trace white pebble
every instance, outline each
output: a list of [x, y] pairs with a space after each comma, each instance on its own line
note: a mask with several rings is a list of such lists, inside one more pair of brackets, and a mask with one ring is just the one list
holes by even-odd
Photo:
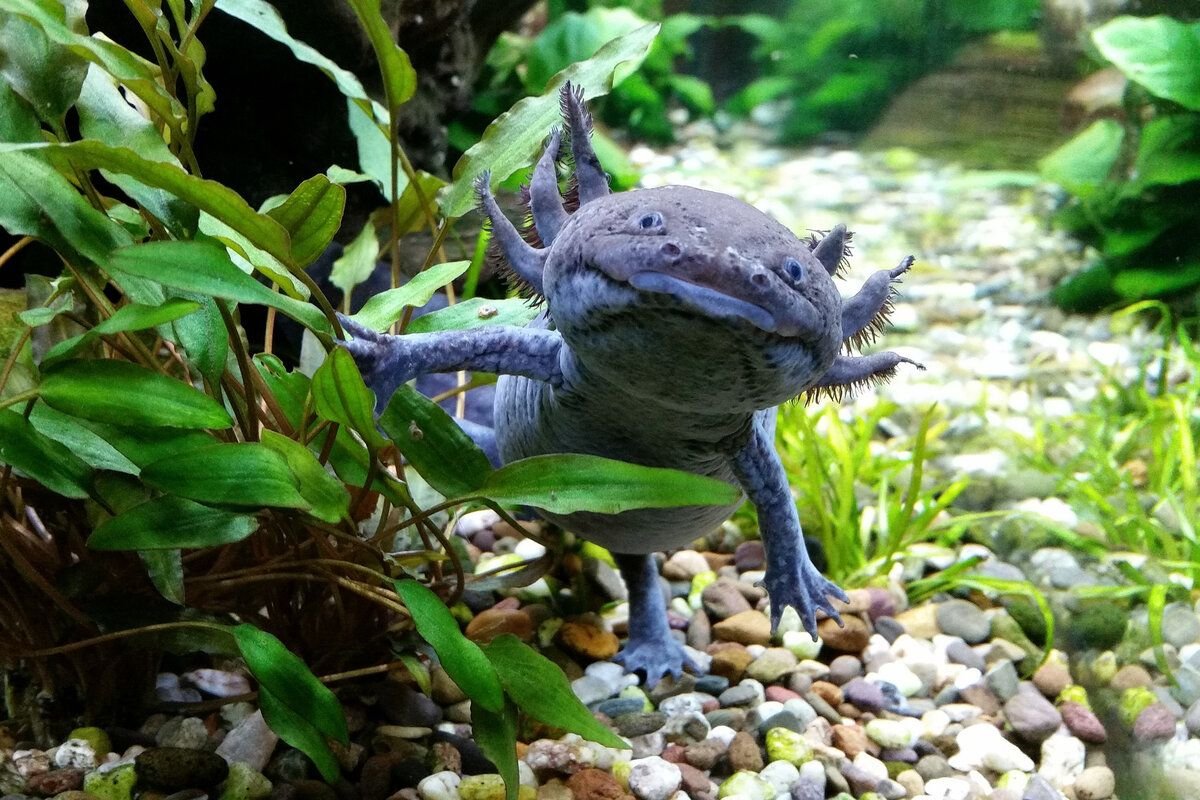
[[904, 697], [911, 697], [918, 694], [922, 690], [923, 684], [921, 680], [906, 664], [897, 661], [882, 664], [876, 673], [878, 680], [886, 681], [894, 685]]
[[628, 781], [630, 791], [640, 800], [667, 800], [679, 789], [682, 779], [682, 774], [678, 766], [657, 756], [632, 761]]
[[705, 739], [715, 740], [727, 747], [736, 735], [736, 731], [728, 726], [720, 725], [712, 728]]
[[793, 785], [799, 781], [800, 773], [797, 767], [789, 761], [777, 760], [766, 765], [760, 772], [760, 776], [768, 781], [775, 787], [777, 795], [788, 793]]
[[1063, 789], [1072, 784], [1085, 767], [1086, 747], [1081, 740], [1073, 736], [1062, 734], [1055, 734], [1043, 741], [1041, 747], [1041, 757], [1037, 772], [1056, 788]]
[[75, 768], [87, 770], [94, 769], [97, 765], [97, 757], [93, 747], [88, 741], [81, 739], [69, 739], [54, 749], [53, 758], [54, 764], [60, 768]]
[[442, 771], [428, 776], [418, 783], [417, 791], [423, 800], [459, 800], [458, 787], [462, 779], [457, 773], [450, 771]]
[[966, 779], [955, 777], [944, 777], [925, 781], [924, 794], [932, 800], [967, 800], [971, 792], [971, 785]]
[[966, 728], [957, 735], [956, 740], [960, 751], [949, 759], [950, 766], [955, 769], [964, 772], [985, 767], [997, 772], [1004, 772], [1014, 769], [1030, 772], [1034, 769], [1034, 763], [1020, 748], [1003, 737], [999, 729], [988, 723], [980, 723]]

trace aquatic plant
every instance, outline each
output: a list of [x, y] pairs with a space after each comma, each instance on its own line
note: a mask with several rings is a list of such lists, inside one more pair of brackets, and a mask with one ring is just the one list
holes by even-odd
[[[372, 399], [347, 351], [333, 346], [341, 331], [332, 305], [307, 272], [341, 226], [346, 181], [373, 180], [389, 201], [376, 218], [393, 264], [391, 285], [354, 316], [362, 325], [405, 328], [414, 307], [471, 266], [442, 256], [451, 226], [472, 207], [472, 181], [487, 168], [502, 179], [528, 163], [558, 113], [557, 86], [569, 79], [591, 96], [607, 90], [616, 66], [641, 59], [655, 38], [655, 25], [636, 28], [555, 76], [546, 95], [525, 99], [487, 130], [445, 185], [413, 169], [394, 134], [396, 115], [416, 91], [417, 77], [372, 0], [351, 0], [380, 65], [383, 100], [372, 99], [358, 78], [290, 35], [272, 7], [258, 0], [227, 0], [187, 7], [177, 2], [138, 17], [155, 61], [89, 32], [58, 0], [0, 0], [0, 35], [11, 44], [0, 78], [0, 224], [17, 242], [0, 256], [0, 267], [32, 253], [62, 264], [62, 274], [5, 294], [0, 344], [0, 665], [8, 676], [9, 713], [38, 729], [41, 688], [68, 702], [76, 691], [85, 716], [135, 709], [149, 686], [160, 651], [241, 654], [258, 681], [258, 700], [269, 723], [334, 781], [339, 771], [327, 742], [345, 740], [345, 722], [334, 697], [305, 665], [320, 663], [328, 683], [400, 669], [422, 672], [409, 632], [416, 626], [454, 675], [478, 661], [440, 603], [460, 597], [465, 580], [461, 556], [433, 515], [457, 506], [532, 504], [562, 512], [707, 503], [730, 488], [693, 476], [580, 456], [529, 459], [495, 470], [439, 407], [413, 391], [399, 392], [376, 423]], [[213, 108], [214, 90], [204, 77], [203, 22], [210, 13], [229, 13], [255, 26], [327, 75], [345, 96], [363, 156], [357, 170], [334, 165], [256, 210], [228, 186], [202, 178], [194, 145], [200, 119]], [[541, 718], [596, 737], [564, 682], [528, 704], [518, 677], [546, 672], [536, 656], [498, 641], [486, 652], [505, 693]], [[464, 678], [464, 689], [496, 718], [480, 722], [480, 743], [502, 768], [514, 742], [511, 701]], [[300, 324], [327, 355], [309, 375], [270, 352], [276, 314]], [[423, 319], [426, 330], [508, 321], [528, 311], [520, 301], [494, 301], [486, 311], [467, 303]], [[418, 228], [434, 235], [422, 272], [404, 277], [396, 260], [401, 236]], [[348, 292], [373, 268], [372, 228], [334, 278]], [[268, 307], [266, 334], [245, 330], [243, 310]], [[424, 482], [442, 497], [424, 505], [413, 497]], [[429, 582], [435, 592], [395, 579], [411, 574]]]
[[1200, 23], [1159, 16], [1147, 18], [1119, 17], [1094, 30], [1091, 38], [1100, 57], [1118, 69], [1128, 81], [1119, 119], [1097, 119], [1041, 162], [1042, 175], [1064, 187], [1071, 196], [1057, 215], [1057, 222], [1100, 251], [1093, 265], [1063, 281], [1052, 294], [1056, 303], [1070, 310], [1089, 311], [1150, 298], [1170, 298], [1177, 307], [1195, 313], [1196, 288], [1200, 286], [1200, 247], [1192, 234], [1196, 219], [1195, 200], [1200, 181], [1200, 75], [1195, 68], [1200, 55]]

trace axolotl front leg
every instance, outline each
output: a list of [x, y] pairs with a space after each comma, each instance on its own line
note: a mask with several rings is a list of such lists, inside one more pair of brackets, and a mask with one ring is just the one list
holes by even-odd
[[733, 457], [734, 470], [744, 490], [757, 509], [762, 540], [766, 557], [766, 574], [764, 582], [770, 601], [772, 631], [777, 628], [784, 608], [791, 605], [798, 613], [806, 629], [815, 637], [818, 608], [840, 622], [840, 618], [829, 598], [849, 599], [841, 589], [821, 575], [812, 562], [805, 546], [798, 514], [783, 467], [774, 447], [775, 408], [756, 413], [748, 441]]

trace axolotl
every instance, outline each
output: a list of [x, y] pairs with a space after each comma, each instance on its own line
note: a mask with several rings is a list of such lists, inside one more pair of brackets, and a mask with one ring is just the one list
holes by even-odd
[[[883, 328], [897, 280], [912, 266], [912, 256], [870, 276], [857, 294], [843, 300], [833, 282], [847, 255], [849, 236], [844, 226], [804, 239], [746, 203], [724, 194], [679, 185], [612, 193], [590, 142], [591, 121], [579, 90], [567, 84], [561, 92], [565, 129], [552, 132], [531, 177], [528, 196], [535, 232], [526, 239], [502, 213], [484, 175], [477, 181], [478, 200], [510, 269], [546, 305], [527, 327], [501, 326], [425, 334], [385, 335], [343, 320], [352, 337], [346, 344], [382, 406], [400, 384], [423, 374], [465, 370], [497, 373], [493, 431], [472, 432], [501, 462], [547, 453], [587, 453], [644, 465], [684, 470], [737, 484], [758, 510], [773, 631], [785, 607], [792, 606], [815, 637], [818, 610], [841, 622], [831, 598], [846, 599], [844, 592], [816, 570], [805, 548], [797, 509], [773, 441], [777, 406], [804, 393], [840, 396], [856, 387], [886, 379], [909, 359], [893, 352], [849, 355]], [[720, 526], [737, 507], [733, 505], [631, 510], [615, 514], [539, 512], [543, 517], [610, 550], [630, 593], [628, 640], [617, 659], [652, 686], [667, 674], [678, 676], [690, 659], [670, 631], [652, 553], [681, 548]], [[579, 209], [569, 214], [560, 194], [556, 167], [561, 139], [570, 141]]]

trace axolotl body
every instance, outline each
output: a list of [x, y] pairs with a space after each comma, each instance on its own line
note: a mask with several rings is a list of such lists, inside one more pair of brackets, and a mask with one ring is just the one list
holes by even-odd
[[[843, 300], [832, 282], [845, 256], [848, 236], [843, 226], [806, 241], [755, 208], [724, 194], [677, 186], [612, 193], [590, 144], [590, 121], [580, 93], [568, 85], [561, 96], [578, 189], [578, 211], [567, 213], [559, 193], [556, 166], [562, 131], [553, 132], [530, 180], [529, 201], [539, 247], [528, 243], [501, 212], [483, 176], [476, 188], [500, 249], [516, 277], [547, 302], [540, 316], [524, 328], [501, 326], [427, 334], [385, 336], [345, 321], [354, 338], [346, 343], [382, 405], [400, 384], [422, 374], [463, 370], [497, 372], [493, 431], [471, 431], [500, 463], [544, 453], [585, 453], [710, 476], [739, 486], [756, 506], [766, 558], [765, 587], [770, 598], [772, 629], [788, 605], [815, 636], [817, 611], [839, 618], [830, 598], [846, 599], [843, 591], [816, 571], [805, 548], [797, 511], [773, 442], [777, 406], [805, 392], [839, 396], [855, 386], [888, 378], [906, 358], [888, 351], [853, 357], [842, 350], [869, 340], [883, 327], [895, 282], [912, 264], [911, 257], [870, 277], [856, 296]], [[539, 514], [611, 551], [630, 592], [629, 639], [617, 659], [654, 685], [664, 674], [678, 675], [689, 659], [668, 626], [652, 552], [681, 548], [719, 526], [737, 505], [632, 510], [618, 513]]]

